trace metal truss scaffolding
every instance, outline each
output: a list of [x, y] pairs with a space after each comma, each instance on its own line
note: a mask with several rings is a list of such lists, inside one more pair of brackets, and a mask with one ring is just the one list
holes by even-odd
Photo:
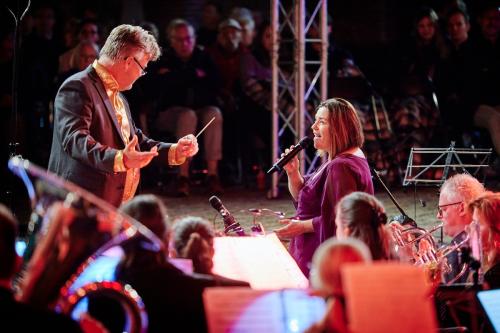
[[[327, 0], [308, 1], [304, 0], [272, 0], [271, 5], [271, 20], [273, 36], [272, 71], [272, 164], [284, 149], [297, 142], [304, 136], [314, 121], [314, 109], [316, 105], [327, 97], [327, 52], [328, 48], [327, 13]], [[313, 152], [305, 152], [301, 161], [301, 170], [305, 170], [306, 174], [310, 172], [318, 161], [318, 157]], [[272, 187], [269, 193], [269, 197], [277, 197], [280, 174], [274, 173], [272, 180]], [[311, 47], [321, 47], [321, 52], [306, 52]]]

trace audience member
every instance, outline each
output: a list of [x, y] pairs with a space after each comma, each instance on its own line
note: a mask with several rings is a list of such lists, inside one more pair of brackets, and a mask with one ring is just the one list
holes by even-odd
[[469, 213], [472, 214], [472, 220], [480, 224], [483, 253], [482, 271], [484, 272], [484, 281], [488, 288], [495, 289], [500, 288], [500, 200], [500, 193], [486, 192], [469, 203]]
[[58, 39], [55, 31], [56, 15], [53, 7], [45, 3], [34, 10], [34, 27], [33, 32], [24, 38], [21, 50], [21, 63], [19, 77], [19, 96], [20, 96], [18, 109], [24, 113], [26, 133], [26, 153], [24, 157], [40, 165], [46, 165], [49, 158], [50, 146], [52, 132], [51, 119], [52, 115], [51, 106], [56, 89], [55, 82], [58, 65], [58, 57], [63, 47]]
[[[260, 169], [265, 169], [268, 164], [270, 159], [271, 129], [271, 89], [272, 81], [271, 58], [272, 44], [271, 25], [268, 22], [260, 27], [254, 44], [251, 52], [247, 52], [242, 55], [240, 69], [242, 94], [240, 103], [242, 122], [244, 124], [243, 149], [246, 153], [245, 156], [245, 166], [251, 165], [255, 165]], [[287, 97], [279, 98], [279, 107], [281, 111], [286, 112], [287, 108], [292, 108], [291, 103], [287, 102]]]
[[4, 206], [0, 204], [0, 312], [2, 315], [2, 319], [1, 323], [2, 331], [15, 332], [33, 332], [37, 331], [52, 332], [81, 332], [79, 325], [69, 318], [63, 315], [54, 313], [48, 310], [40, 309], [24, 303], [16, 302], [12, 288], [13, 279], [21, 267], [21, 258], [16, 254], [17, 221], [10, 211]]
[[449, 57], [443, 61], [437, 69], [436, 76], [436, 83], [441, 113], [445, 127], [449, 133], [450, 138], [458, 142], [462, 142], [462, 136], [465, 130], [469, 130], [473, 122], [474, 101], [472, 92], [474, 91], [474, 68], [473, 51], [469, 36], [470, 25], [468, 13], [460, 9], [455, 9], [450, 11], [447, 19], [447, 29], [448, 35], [451, 45], [451, 51]]
[[293, 199], [296, 203], [297, 210], [295, 218], [281, 220], [285, 226], [275, 231], [280, 238], [292, 238], [289, 249], [291, 254], [305, 275], [309, 275], [309, 266], [314, 252], [321, 243], [336, 234], [335, 217], [335, 206], [346, 195], [355, 191], [363, 191], [373, 195], [373, 185], [368, 164], [361, 147], [364, 141], [361, 123], [352, 104], [343, 99], [334, 98], [322, 102], [317, 108], [314, 123], [311, 127], [314, 135], [314, 147], [328, 156], [326, 161], [314, 174], [307, 176], [301, 175], [299, 168], [299, 161], [297, 157], [293, 158], [284, 168], [288, 177], [288, 187]]
[[221, 76], [222, 82], [222, 90], [219, 94], [223, 104], [223, 112], [228, 113], [235, 112], [236, 106], [235, 92], [239, 86], [240, 78], [240, 68], [241, 58], [244, 51], [241, 44], [242, 34], [242, 29], [240, 24], [234, 19], [229, 18], [219, 24], [219, 30], [216, 43], [208, 50]]
[[221, 77], [221, 84], [217, 98], [224, 116], [224, 126], [223, 130], [225, 138], [231, 138], [223, 141], [225, 157], [224, 166], [228, 169], [227, 176], [233, 176], [237, 179], [239, 173], [238, 164], [243, 153], [241, 147], [245, 125], [240, 114], [240, 99], [242, 95], [240, 81], [240, 71], [241, 57], [247, 51], [241, 44], [241, 27], [237, 20], [229, 18], [220, 23], [216, 43], [211, 46], [208, 51], [212, 58]]
[[[166, 246], [163, 252], [155, 252], [144, 244], [148, 242], [140, 235], [124, 244], [125, 257], [118, 267], [116, 274], [118, 279], [133, 286], [144, 301], [148, 314], [149, 325], [148, 332], [180, 331], [191, 332], [203, 332], [207, 331], [203, 306], [202, 293], [205, 287], [226, 285], [224, 281], [218, 280], [211, 276], [200, 274], [187, 275], [168, 262]], [[152, 195], [140, 195], [123, 205], [121, 210], [150, 228], [159, 238], [164, 239], [169, 230], [166, 222], [165, 207], [159, 199]]]
[[202, 10], [200, 26], [197, 32], [197, 42], [200, 46], [209, 47], [214, 44], [217, 38], [218, 26], [221, 20], [222, 13], [222, 9], [220, 5], [213, 1], [208, 1], [203, 4]]
[[[218, 164], [222, 157], [222, 132], [223, 120], [221, 112], [217, 106], [216, 98], [220, 79], [216, 68], [209, 56], [205, 51], [196, 46], [196, 39], [193, 26], [185, 20], [175, 19], [170, 23], [167, 31], [170, 45], [161, 59], [157, 69], [156, 86], [159, 96], [159, 113], [155, 121], [156, 130], [165, 130], [174, 132], [177, 137], [181, 137], [189, 133], [195, 133], [196, 129], [200, 129], [210, 122], [212, 118], [216, 118], [203, 133], [205, 159], [207, 164], [208, 183], [209, 191], [214, 194], [219, 194], [223, 191], [218, 174]], [[188, 196], [190, 192], [190, 174], [189, 161], [180, 166], [177, 188], [177, 194], [181, 196]]]
[[76, 68], [77, 59], [82, 50], [78, 49], [82, 42], [89, 42], [93, 43], [97, 46], [100, 38], [99, 33], [98, 25], [96, 21], [92, 20], [85, 20], [80, 23], [78, 30], [77, 36], [78, 44], [73, 48], [62, 54], [59, 58], [59, 67], [58, 72], [59, 74], [68, 72]]
[[371, 253], [372, 260], [388, 260], [392, 257], [388, 232], [385, 226], [387, 222], [387, 218], [383, 204], [372, 195], [362, 192], [353, 192], [343, 197], [337, 205], [335, 222], [336, 224], [336, 235], [338, 239], [350, 237], [360, 240], [367, 245]]
[[[475, 178], [467, 174], [456, 174], [445, 181], [440, 190], [437, 218], [443, 222], [443, 230], [444, 234], [452, 238], [451, 245], [459, 244], [464, 238], [464, 232], [466, 228], [472, 221], [472, 215], [467, 209], [467, 204], [481, 195], [484, 191], [483, 185]], [[444, 274], [444, 282], [449, 282], [454, 280], [457, 276], [465, 263], [462, 263], [457, 251], [453, 251], [447, 258], [447, 263], [451, 271]], [[464, 274], [455, 282], [465, 282], [469, 274]]]
[[[475, 68], [474, 90], [468, 93], [474, 94], [476, 108], [473, 117], [473, 121], [476, 126], [487, 129], [490, 135], [496, 155], [500, 156], [500, 97], [498, 93], [498, 88], [500, 84], [500, 10], [498, 4], [492, 3], [482, 7], [478, 16], [478, 20], [480, 33], [475, 36], [471, 41], [474, 52], [473, 56]], [[497, 160], [497, 167], [500, 167], [500, 160]]]
[[[397, 63], [399, 64], [394, 83], [392, 87], [395, 98], [391, 105], [392, 122], [396, 144], [394, 148], [400, 175], [405, 172], [401, 169], [407, 165], [410, 148], [428, 147], [430, 143], [439, 120], [439, 110], [434, 100], [434, 82], [436, 67], [448, 57], [449, 49], [441, 33], [436, 12], [431, 7], [423, 7], [416, 14], [413, 27], [413, 36], [405, 40], [399, 50]], [[422, 155], [417, 154], [412, 157], [415, 164], [422, 164]]]
[[342, 285], [341, 271], [346, 264], [353, 263], [367, 263], [371, 262], [370, 252], [364, 243], [359, 240], [352, 238], [347, 238], [342, 240], [334, 239], [329, 239], [320, 246], [315, 253], [313, 259], [310, 279], [312, 287], [318, 295], [325, 297], [327, 304], [325, 314], [319, 322], [315, 323], [304, 332], [310, 333], [332, 332], [345, 333], [350, 332], [348, 328], [348, 320], [346, 310], [346, 302]]
[[252, 47], [253, 41], [255, 37], [255, 22], [253, 18], [252, 12], [248, 9], [243, 7], [236, 7], [231, 11], [230, 18], [237, 20], [241, 27], [242, 35], [241, 44], [244, 48], [249, 49]]
[[93, 42], [88, 40], [84, 40], [79, 43], [72, 51], [72, 56], [67, 65], [68, 69], [66, 72], [61, 72], [58, 76], [59, 86], [63, 83], [65, 79], [76, 73], [84, 70], [92, 64], [94, 60], [98, 58], [99, 52], [99, 48], [97, 44]]

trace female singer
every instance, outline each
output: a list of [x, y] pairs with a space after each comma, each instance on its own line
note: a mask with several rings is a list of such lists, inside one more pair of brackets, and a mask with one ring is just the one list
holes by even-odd
[[[350, 102], [340, 98], [332, 98], [321, 103], [318, 107], [312, 128], [314, 136], [314, 147], [321, 153], [327, 153], [328, 159], [313, 175], [302, 176], [299, 169], [299, 161], [297, 157], [293, 158], [284, 168], [288, 177], [289, 190], [295, 202], [297, 208], [296, 217], [280, 220], [285, 226], [275, 231], [280, 238], [291, 238], [289, 250], [304, 274], [308, 277], [310, 263], [314, 252], [321, 243], [336, 234], [335, 219], [335, 208], [338, 201], [344, 196], [356, 190], [373, 194], [373, 185], [367, 161], [361, 149], [364, 139], [361, 124], [355, 109]], [[285, 154], [290, 150], [286, 149]]]

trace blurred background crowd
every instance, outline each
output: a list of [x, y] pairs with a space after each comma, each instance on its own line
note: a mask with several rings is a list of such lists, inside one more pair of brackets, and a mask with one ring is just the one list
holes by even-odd
[[[139, 24], [156, 36], [163, 48], [161, 59], [146, 69], [147, 73], [126, 95], [137, 124], [150, 136], [168, 141], [195, 131], [202, 119], [216, 117], [215, 126], [203, 137], [200, 156], [173, 173], [154, 165], [145, 170], [144, 185], [165, 185], [169, 179], [175, 179], [174, 194], [188, 196], [195, 175], [215, 193], [220, 193], [225, 185], [242, 184], [256, 186], [256, 176], [270, 165], [271, 127], [270, 107], [271, 85], [271, 34], [269, 1], [148, 1], [78, 1], [33, 1], [20, 29], [18, 127], [12, 123], [12, 65], [14, 53], [14, 21], [6, 9], [2, 12], [0, 62], [0, 106], [2, 114], [2, 173], [7, 172], [5, 165], [10, 152], [9, 143], [18, 142], [15, 152], [43, 167], [47, 165], [52, 135], [53, 100], [58, 88], [67, 77], [92, 63], [111, 29], [119, 23]], [[447, 147], [453, 139], [459, 147], [492, 147], [497, 156], [500, 152], [500, 93], [500, 48], [498, 42], [500, 15], [498, 1], [405, 1], [404, 6], [397, 1], [379, 0], [366, 3], [362, 1], [329, 3], [328, 31], [329, 37], [328, 55], [329, 97], [347, 97], [356, 107], [363, 122], [366, 139], [365, 150], [372, 166], [385, 171], [386, 180], [398, 185], [406, 166], [410, 147]], [[321, 45], [317, 41], [306, 44], [307, 58], [320, 57]], [[498, 175], [499, 161], [497, 157], [489, 171], [491, 178]], [[306, 33], [311, 39], [319, 36], [319, 29], [313, 25]], [[290, 108], [291, 103], [284, 98], [280, 102], [281, 111]], [[22, 1], [11, 1], [10, 8], [23, 7]]]

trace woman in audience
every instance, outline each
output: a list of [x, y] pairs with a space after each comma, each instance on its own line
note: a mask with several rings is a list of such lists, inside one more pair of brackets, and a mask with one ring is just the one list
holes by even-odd
[[473, 221], [479, 222], [481, 230], [481, 238], [483, 250], [483, 264], [484, 280], [488, 287], [493, 289], [500, 288], [500, 201], [500, 193], [487, 192], [469, 204], [469, 209], [473, 216]]
[[314, 254], [310, 279], [315, 294], [325, 297], [327, 301], [326, 311], [324, 317], [319, 321], [306, 330], [307, 333], [332, 332], [340, 333], [349, 332], [345, 306], [345, 302], [344, 291], [342, 286], [341, 271], [345, 264], [350, 263], [366, 263], [371, 262], [371, 258], [369, 250], [364, 243], [356, 239], [350, 238], [346, 238], [342, 240], [336, 239], [330, 239], [323, 243]]
[[387, 218], [383, 204], [372, 195], [361, 192], [354, 192], [342, 198], [337, 206], [336, 218], [335, 220], [337, 231], [337, 238], [342, 239], [348, 237], [352, 237], [358, 239], [367, 245], [371, 253], [373, 260], [387, 260], [391, 258], [391, 254], [388, 234], [385, 226], [387, 222]]
[[[434, 90], [434, 82], [436, 67], [449, 56], [450, 51], [440, 30], [437, 13], [431, 7], [423, 7], [416, 13], [413, 28], [413, 36], [402, 42], [403, 47], [399, 54], [397, 73], [393, 87], [395, 98], [391, 106], [392, 119], [396, 142], [394, 150], [399, 168], [399, 176], [405, 172], [401, 169], [407, 165], [409, 152], [411, 147], [428, 147], [439, 119], [439, 112], [438, 107], [433, 98]], [[414, 163], [421, 164], [421, 154], [413, 155]]]
[[[312, 175], [303, 176], [299, 169], [299, 161], [296, 156], [284, 167], [288, 177], [289, 190], [296, 203], [297, 211], [294, 218], [280, 220], [285, 226], [275, 231], [280, 238], [291, 238], [289, 251], [305, 275], [309, 275], [309, 265], [314, 252], [321, 243], [336, 234], [335, 217], [335, 207], [342, 197], [352, 192], [361, 191], [373, 194], [373, 185], [368, 164], [361, 147], [364, 141], [362, 127], [356, 111], [349, 101], [339, 98], [333, 98], [323, 102], [318, 106], [312, 128], [314, 136], [314, 148], [327, 155], [327, 161]], [[290, 150], [286, 149], [285, 154]]]

